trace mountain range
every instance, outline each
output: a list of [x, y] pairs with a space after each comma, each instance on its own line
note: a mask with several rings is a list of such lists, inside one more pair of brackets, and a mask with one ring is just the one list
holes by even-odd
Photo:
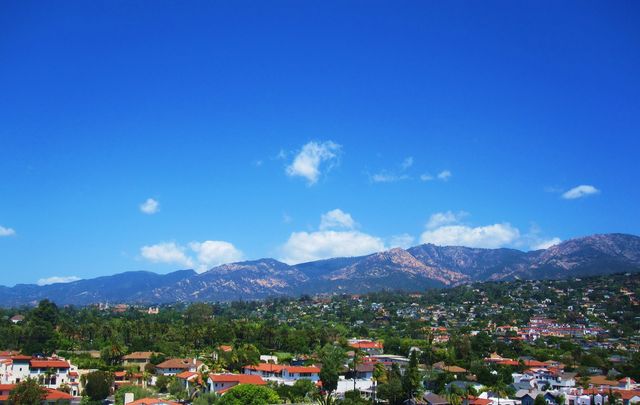
[[90, 279], [41, 286], [30, 284], [20, 284], [13, 287], [0, 286], [0, 306], [33, 305], [45, 297], [61, 305], [86, 305], [100, 302], [154, 304], [179, 302], [249, 300], [275, 296], [323, 293], [359, 293], [389, 289], [396, 290], [417, 291], [437, 287], [448, 287], [470, 282], [527, 279], [561, 278], [640, 271], [640, 237], [626, 234], [602, 234], [569, 240], [543, 250], [525, 252], [514, 249], [487, 249], [425, 244], [405, 249], [397, 248], [360, 257], [335, 258], [291, 265], [269, 258], [221, 265], [199, 274], [192, 270], [182, 270], [163, 275], [145, 271], [135, 271]]

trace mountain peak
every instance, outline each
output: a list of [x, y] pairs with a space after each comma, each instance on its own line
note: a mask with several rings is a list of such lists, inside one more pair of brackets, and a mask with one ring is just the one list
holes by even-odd
[[252, 299], [281, 295], [297, 295], [304, 293], [362, 292], [389, 289], [399, 289], [413, 291], [433, 287], [451, 286], [467, 282], [493, 280], [554, 278], [640, 271], [640, 237], [626, 234], [604, 234], [587, 236], [566, 241], [545, 250], [526, 252], [513, 249], [483, 249], [425, 244], [406, 249], [396, 248], [360, 257], [335, 258], [306, 263], [291, 265], [269, 258], [220, 265], [200, 275], [191, 270], [181, 270], [162, 275], [146, 271], [133, 271], [63, 284], [37, 285], [20, 285], [2, 288], [0, 306], [31, 305], [46, 297], [60, 304], [85, 305], [99, 302], [158, 303]]

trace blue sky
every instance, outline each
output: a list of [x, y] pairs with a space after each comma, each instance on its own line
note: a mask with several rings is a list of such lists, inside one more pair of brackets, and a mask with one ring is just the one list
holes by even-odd
[[191, 267], [201, 271], [225, 261], [269, 257], [295, 262], [428, 242], [486, 247], [508, 246], [526, 250], [587, 234], [613, 232], [640, 233], [638, 169], [640, 122], [640, 4], [636, 2], [168, 2], [43, 2], [13, 1], [0, 6], [0, 284], [47, 282], [91, 277], [141, 269], [162, 272]]

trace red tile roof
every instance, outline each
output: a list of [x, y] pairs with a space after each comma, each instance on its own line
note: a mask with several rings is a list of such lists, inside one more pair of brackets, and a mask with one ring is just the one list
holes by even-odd
[[284, 366], [268, 363], [260, 363], [256, 365], [249, 365], [243, 368], [251, 370], [255, 371], [268, 372], [279, 373], [283, 370]]
[[128, 405], [180, 405], [179, 403], [156, 398], [144, 398], [132, 402]]
[[150, 360], [150, 358], [156, 353], [152, 352], [133, 352], [124, 356], [123, 355], [123, 360]]
[[188, 380], [199, 375], [195, 372], [185, 371], [175, 375], [177, 376], [174, 377], [186, 380]]
[[266, 383], [261, 377], [257, 375], [237, 374], [232, 374], [228, 373], [226, 374], [210, 374], [209, 377], [212, 382], [222, 382], [242, 384], [262, 385], [266, 385]]
[[382, 349], [384, 345], [380, 342], [364, 341], [357, 341], [359, 342], [354, 342], [349, 344], [350, 346], [351, 347], [359, 349]]
[[193, 359], [169, 359], [157, 365], [156, 368], [161, 369], [184, 369], [186, 370], [192, 367], [199, 367], [203, 363], [197, 360], [195, 365]]
[[320, 372], [320, 368], [315, 366], [284, 366], [284, 370], [285, 368], [290, 374], [297, 373], [318, 373]]
[[30, 362], [30, 366], [33, 368], [71, 368], [68, 362], [61, 360], [56, 360], [46, 359], [42, 360], [32, 359]]

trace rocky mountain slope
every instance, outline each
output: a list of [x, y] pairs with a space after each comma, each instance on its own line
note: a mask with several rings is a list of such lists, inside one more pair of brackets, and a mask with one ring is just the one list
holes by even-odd
[[640, 236], [621, 234], [596, 235], [570, 240], [544, 250], [525, 252], [513, 249], [484, 249], [450, 246], [421, 245], [404, 250], [399, 248], [360, 257], [328, 259], [291, 266], [273, 259], [266, 259], [221, 265], [199, 275], [190, 269], [162, 275], [145, 271], [129, 272], [70, 283], [41, 286], [24, 284], [13, 287], [0, 287], [0, 306], [31, 305], [46, 297], [62, 305], [83, 305], [100, 302], [157, 303], [261, 299], [269, 296], [296, 295], [304, 293], [361, 292], [391, 289], [414, 291], [432, 287], [446, 287], [475, 281], [553, 278], [640, 271]]

